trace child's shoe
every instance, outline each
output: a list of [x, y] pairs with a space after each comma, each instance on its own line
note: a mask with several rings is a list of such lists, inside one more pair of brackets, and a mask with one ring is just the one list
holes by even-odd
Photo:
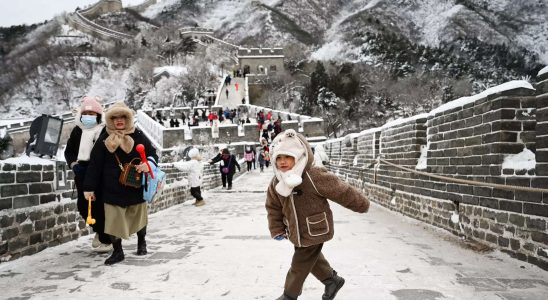
[[338, 276], [337, 272], [333, 270], [333, 276], [330, 278], [321, 282], [325, 285], [325, 290], [323, 295], [322, 296], [322, 300], [330, 300], [334, 299], [338, 291], [341, 289], [345, 282], [344, 278]]

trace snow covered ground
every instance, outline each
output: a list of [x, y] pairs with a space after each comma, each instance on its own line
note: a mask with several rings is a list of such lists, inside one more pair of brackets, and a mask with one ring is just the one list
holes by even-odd
[[[194, 207], [188, 201], [150, 216], [148, 231], [148, 255], [141, 257], [135, 255], [136, 237], [123, 242], [126, 258], [125, 262], [112, 266], [103, 265], [108, 254], [96, 254], [91, 251], [91, 235], [17, 260], [0, 264], [0, 289], [3, 299], [201, 299], [209, 300], [228, 299], [274, 299], [282, 293], [284, 280], [294, 248], [288, 241], [275, 241], [269, 236], [264, 205], [266, 187], [273, 173], [268, 168], [264, 174], [254, 171], [237, 179], [232, 191], [217, 189], [205, 191], [206, 206]], [[423, 299], [544, 299], [548, 291], [548, 273], [535, 266], [512, 258], [499, 252], [477, 253], [465, 247], [463, 241], [448, 233], [373, 204], [368, 214], [356, 214], [333, 203], [335, 222], [335, 238], [324, 245], [324, 254], [338, 273], [346, 279], [346, 283], [339, 293], [336, 299], [396, 299], [400, 300]], [[299, 299], [319, 299], [323, 292], [323, 285], [310, 275]]]

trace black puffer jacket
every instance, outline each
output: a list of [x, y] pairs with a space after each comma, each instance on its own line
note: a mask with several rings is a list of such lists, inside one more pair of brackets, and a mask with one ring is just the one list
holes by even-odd
[[[106, 147], [104, 141], [109, 135], [105, 133], [100, 136], [91, 153], [90, 160], [84, 183], [84, 191], [92, 191], [100, 193], [105, 203], [126, 207], [132, 205], [144, 202], [143, 195], [143, 187], [139, 188], [126, 187], [119, 184], [118, 180], [121, 170], [113, 153], [109, 152]], [[136, 129], [135, 132], [129, 135], [133, 138], [135, 146], [130, 153], [126, 153], [119, 148], [115, 151], [122, 164], [130, 161], [134, 158], [140, 158], [139, 153], [134, 149], [137, 144], [144, 144], [146, 156], [152, 156], [158, 162], [158, 157], [155, 149], [143, 133]]]

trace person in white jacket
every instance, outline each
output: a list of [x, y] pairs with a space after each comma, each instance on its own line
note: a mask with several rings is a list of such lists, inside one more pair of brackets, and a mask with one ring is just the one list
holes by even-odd
[[189, 173], [188, 181], [191, 188], [190, 191], [192, 196], [196, 199], [193, 205], [197, 206], [201, 206], [205, 204], [201, 194], [201, 189], [203, 173], [203, 163], [201, 162], [202, 158], [198, 149], [197, 148], [193, 148], [189, 150], [188, 155], [191, 159], [190, 161], [180, 161], [173, 164], [175, 168]]

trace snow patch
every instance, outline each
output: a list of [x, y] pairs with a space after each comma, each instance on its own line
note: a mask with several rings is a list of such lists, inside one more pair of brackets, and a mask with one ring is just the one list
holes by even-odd
[[39, 165], [53, 165], [54, 161], [37, 157], [31, 156], [30, 157], [24, 154], [18, 157], [10, 158], [9, 158], [5, 160], [1, 160], [0, 162], [5, 163], [20, 165], [22, 164]]
[[180, 76], [188, 74], [188, 68], [181, 66], [162, 66], [164, 67], [160, 67], [154, 68], [154, 75], [157, 75], [163, 72], [166, 72], [174, 76]]
[[535, 89], [529, 82], [522, 80], [513, 80], [515, 81], [510, 81], [497, 86], [492, 87], [478, 94], [471, 96], [466, 97], [462, 97], [447, 103], [438, 107], [430, 112], [431, 114], [435, 114], [443, 112], [457, 107], [461, 107], [469, 103], [471, 103], [488, 96], [489, 95], [498, 93], [509, 90], [520, 88], [535, 90]]
[[420, 152], [421, 154], [419, 158], [416, 166], [415, 169], [419, 170], [423, 170], [427, 168], [427, 154], [429, 146], [430, 145], [421, 145], [421, 149]]
[[536, 165], [536, 161], [535, 154], [527, 148], [523, 148], [525, 149], [521, 152], [513, 155], [509, 155], [505, 157], [502, 165], [502, 169], [509, 169], [520, 170], [527, 169], [525, 170], [534, 169]]
[[451, 218], [450, 219], [452, 223], [457, 224], [459, 223], [459, 215], [458, 213], [454, 211], [452, 214]]

